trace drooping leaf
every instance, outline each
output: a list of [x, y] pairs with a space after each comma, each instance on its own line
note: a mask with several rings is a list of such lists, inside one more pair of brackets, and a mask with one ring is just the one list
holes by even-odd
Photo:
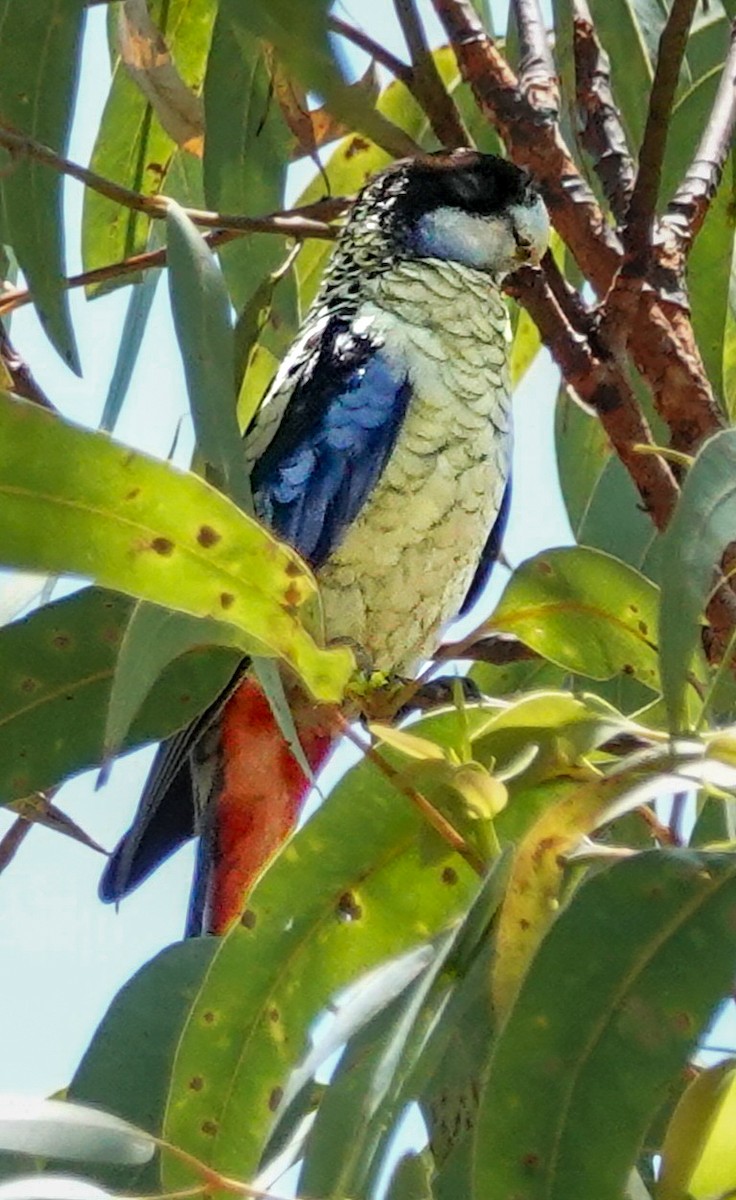
[[679, 732], [686, 720], [685, 695], [691, 659], [697, 644], [706, 603], [714, 583], [714, 573], [725, 548], [732, 541], [736, 518], [736, 431], [726, 430], [711, 438], [703, 445], [685, 479], [676, 509], [662, 542], [660, 620], [660, 666], [663, 689], [672, 731]]
[[[157, 195], [162, 189], [175, 144], [155, 119], [151, 106], [129, 75], [118, 57], [90, 163], [90, 170], [144, 196]], [[89, 271], [143, 252], [147, 248], [151, 219], [144, 213], [123, 206], [88, 188], [84, 197], [82, 232], [82, 254], [84, 269]], [[106, 281], [101, 284], [88, 285], [89, 296], [101, 294], [117, 284]], [[118, 7], [113, 18], [117, 21], [121, 12]], [[158, 14], [152, 9], [154, 21]]]
[[[255, 887], [240, 925], [224, 940], [190, 1015], [174, 1067], [165, 1136], [218, 1167], [246, 1178], [254, 1171], [280, 1103], [289, 1071], [304, 1053], [308, 1028], [336, 991], [368, 969], [439, 932], [463, 910], [478, 884], [468, 866], [434, 836], [431, 855], [422, 850], [424, 823], [412, 805], [366, 761], [348, 773], [309, 822], [295, 836]], [[173, 1163], [165, 1168], [165, 1186], [178, 1186], [184, 1175]], [[195, 1077], [203, 1083], [195, 1089], [190, 1086]]]
[[246, 652], [275, 653], [292, 663], [315, 695], [338, 697], [350, 671], [350, 653], [319, 650], [295, 617], [299, 605], [314, 597], [315, 586], [309, 573], [293, 553], [206, 483], [165, 464], [112, 443], [106, 436], [78, 429], [34, 405], [0, 397], [0, 438], [7, 449], [0, 473], [4, 520], [0, 534], [0, 560], [10, 565], [92, 576], [104, 584], [194, 616], [215, 618], [231, 629], [232, 643]]
[[172, 202], [167, 211], [169, 286], [174, 323], [182, 356], [199, 452], [203, 455], [208, 479], [246, 511], [253, 508], [237, 420], [234, 369], [234, 341], [228, 294], [215, 258], [199, 232], [179, 206]]
[[132, 1165], [146, 1163], [155, 1153], [155, 1145], [145, 1132], [118, 1118], [90, 1107], [53, 1100], [38, 1099], [15, 1095], [1, 1095], [0, 1100], [0, 1150], [29, 1155]]
[[107, 392], [99, 427], [103, 431], [112, 432], [120, 415], [143, 339], [152, 307], [160, 274], [160, 270], [149, 270], [139, 284], [135, 285], [131, 291], [116, 359]]
[[498, 1041], [481, 1101], [476, 1131], [475, 1193], [489, 1200], [503, 1200], [513, 1194], [529, 1200], [615, 1200], [621, 1195], [644, 1134], [661, 1101], [663, 1089], [685, 1062], [718, 1002], [731, 988], [736, 957], [736, 859], [731, 855], [648, 851], [593, 876], [580, 886], [543, 941]]
[[[66, 152], [77, 85], [84, 17], [84, 0], [1, 0], [0, 5], [0, 119], [6, 127], [37, 140], [63, 156]], [[10, 244], [27, 279], [42, 326], [66, 364], [79, 375], [81, 371], [68, 305], [68, 296], [62, 286], [65, 270], [64, 227], [62, 217], [62, 175], [28, 156], [19, 154], [3, 171], [2, 182], [4, 236]]]
[[[170, 1071], [179, 1038], [188, 1010], [217, 947], [215, 939], [197, 938], [168, 947], [138, 971], [116, 995], [95, 1033], [76, 1071], [69, 1088], [69, 1099], [111, 1111], [140, 1128], [157, 1136], [161, 1133]], [[121, 1170], [107, 1165], [94, 1169], [94, 1178], [117, 1190], [156, 1191], [158, 1186], [158, 1173], [154, 1163]]]
[[[243, 28], [240, 0], [222, 0], [218, 7], [204, 85], [204, 98], [207, 133], [204, 155], [204, 184], [207, 207], [219, 212], [263, 215], [283, 207], [284, 189], [292, 138], [273, 92], [268, 56], [263, 42]], [[238, 313], [249, 300], [265, 276], [276, 268], [284, 256], [284, 239], [271, 235], [251, 235], [221, 248], [220, 256], [231, 299]]]
[[736, 1115], [736, 1073], [734, 1059], [730, 1058], [699, 1073], [683, 1094], [672, 1117], [662, 1148], [662, 1160], [657, 1189], [657, 1200], [706, 1200], [710, 1197], [725, 1194], [732, 1190], [736, 1179], [736, 1150], [733, 1137], [734, 1119]]
[[481, 944], [488, 941], [490, 924], [501, 900], [510, 862], [510, 855], [497, 859], [478, 896], [457, 928], [439, 939], [423, 972], [392, 1005], [385, 1005], [359, 1034], [351, 1039], [320, 1105], [305, 1148], [305, 1162], [298, 1183], [299, 1195], [373, 1195], [400, 1119], [408, 1103], [421, 1095], [437, 1063], [455, 1040], [456, 1021], [464, 1005], [456, 1003], [456, 988]]
[[729, 309], [729, 298], [736, 212], [736, 178], [734, 174], [734, 158], [732, 154], [727, 161], [719, 188], [710, 206], [704, 223], [695, 241], [688, 260], [688, 289], [695, 337], [709, 378], [716, 394], [722, 397], [725, 393], [723, 370], [727, 317]]
[[513, 574], [489, 622], [490, 629], [513, 634], [544, 657], [573, 672], [595, 679], [606, 679], [623, 672], [640, 680], [655, 691], [658, 687], [658, 591], [643, 575], [616, 559], [596, 550], [582, 546], [545, 551], [522, 563]]
[[[133, 606], [129, 598], [93, 587], [44, 607], [0, 631], [0, 802], [5, 803], [51, 787], [78, 771], [103, 763], [105, 726], [119, 645]], [[206, 708], [231, 678], [240, 656], [236, 649], [216, 648], [206, 651], [192, 651], [176, 661], [157, 679], [123, 740], [126, 750], [170, 735]]]

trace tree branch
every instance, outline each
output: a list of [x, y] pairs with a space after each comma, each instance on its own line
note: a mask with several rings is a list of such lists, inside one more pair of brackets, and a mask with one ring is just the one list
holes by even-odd
[[[33, 138], [0, 126], [0, 143], [15, 156], [26, 155], [69, 177], [74, 178], [89, 188], [124, 207], [147, 214], [151, 218], [160, 219], [166, 216], [168, 201], [165, 196], [147, 196], [119, 185], [59, 155]], [[299, 238], [312, 237], [332, 239], [336, 234], [326, 223], [311, 216], [313, 212], [326, 212], [333, 216], [345, 209], [347, 201], [328, 199], [303, 209], [271, 214], [265, 217], [255, 218], [187, 208], [183, 210], [198, 227], [224, 229], [242, 233], [264, 232]]]
[[453, 149], [470, 145], [470, 138], [454, 102], [446, 89], [428, 45], [423, 27], [414, 0], [394, 0], [394, 7], [411, 57], [413, 68], [412, 74], [413, 82], [412, 91], [427, 115], [437, 139], [443, 147]]
[[518, 30], [520, 47], [519, 86], [522, 93], [534, 109], [556, 121], [559, 115], [559, 90], [556, 71], [549, 45], [548, 37], [538, 0], [512, 0], [512, 6]]
[[[582, 178], [556, 124], [540, 116], [520, 90], [515, 74], [478, 21], [469, 0], [432, 0], [457, 56], [462, 75], [473, 89], [479, 108], [500, 132], [514, 161], [530, 170], [541, 187], [554, 226], [571, 251], [583, 273], [600, 296], [607, 294], [624, 261], [621, 244]], [[702, 437], [720, 427], [721, 420], [688, 323], [686, 329], [675, 313], [665, 312], [660, 297], [652, 290], [639, 288], [638, 297], [633, 295], [622, 275], [609, 300], [608, 329], [604, 320], [604, 334], [608, 334], [608, 358], [623, 351], [626, 337], [635, 364], [652, 391], [658, 409], [672, 426], [679, 448], [687, 449], [686, 437], [694, 436], [691, 451]], [[670, 504], [666, 492], [657, 500], [657, 507], [665, 512]]]
[[0, 323], [0, 359], [12, 381], [12, 389], [17, 395], [51, 411], [57, 411], [55, 407], [45, 394], [35, 379], [29, 366], [16, 350], [10, 340], [4, 327]]
[[[168, 261], [166, 247], [155, 251], [146, 252], [64, 279], [61, 285], [68, 290], [138, 274], [143, 270], [164, 267]], [[28, 288], [7, 288], [0, 296], [0, 317], [33, 301], [33, 297]], [[246, 235], [248, 231], [221, 229], [205, 234], [205, 242], [213, 249]], [[336, 198], [320, 202], [308, 208], [315, 209], [323, 206], [327, 212], [334, 206], [335, 213], [346, 209], [350, 202], [349, 198]], [[333, 240], [337, 235], [337, 230], [330, 226], [325, 226]]]
[[683, 256], [687, 254], [705, 218], [710, 203], [719, 185], [724, 165], [733, 137], [736, 124], [736, 20], [733, 20], [730, 34], [730, 46], [709, 119], [692, 161], [665, 214], [664, 224], [673, 231], [680, 243]]
[[640, 495], [643, 505], [659, 530], [666, 527], [679, 494], [677, 485], [668, 463], [655, 454], [640, 454], [633, 448], [638, 444], [653, 444], [651, 433], [628, 381], [612, 357], [595, 354], [586, 338], [577, 333], [565, 316], [542, 272], [523, 267], [506, 281], [506, 290], [527, 309], [537, 325], [541, 336], [561, 370], [566, 383], [582, 401], [596, 412], [617, 454], [628, 471]]
[[573, 0], [573, 51], [575, 66], [577, 107], [581, 124], [580, 142], [589, 155], [602, 186], [605, 197], [617, 222], [621, 225], [629, 207], [635, 174], [633, 161], [629, 152], [622, 121], [611, 91], [610, 62], [597, 37], [586, 0]]
[[644, 135], [639, 154], [639, 166], [624, 231], [624, 245], [628, 252], [644, 260], [639, 266], [639, 272], [643, 273], [651, 246], [651, 235], [659, 190], [670, 119], [681, 67], [697, 0], [674, 0], [660, 38], [655, 73], [650, 96]]
[[621, 247], [592, 193], [581, 176], [555, 122], [549, 120], [549, 115], [536, 109], [522, 93], [517, 78], [494, 42], [481, 25], [469, 0], [432, 0], [455, 51], [463, 79], [472, 87], [479, 109], [500, 133], [513, 160], [530, 171], [540, 185], [553, 225], [570, 249], [580, 268], [600, 295], [607, 291], [621, 261]]

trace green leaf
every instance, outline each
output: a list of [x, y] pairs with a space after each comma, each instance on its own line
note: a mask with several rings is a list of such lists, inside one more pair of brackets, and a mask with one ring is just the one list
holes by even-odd
[[560, 483], [572, 529], [577, 541], [608, 553], [656, 578], [651, 553], [656, 541], [656, 532], [648, 515], [642, 510], [638, 493], [625, 467], [611, 451], [610, 444], [598, 418], [588, 413], [561, 390], [556, 411], [555, 436]]
[[[207, 207], [219, 212], [261, 215], [282, 208], [286, 175], [293, 140], [274, 95], [265, 46], [243, 26], [241, 0], [221, 0], [215, 22], [204, 87], [204, 99], [207, 134], [204, 156], [204, 184]], [[284, 256], [284, 239], [268, 235], [252, 235], [222, 248], [219, 255], [233, 304], [239, 312], [251, 298], [265, 276], [276, 268]]]
[[[143, 707], [155, 686], [170, 664], [182, 658], [190, 651], [203, 645], [216, 646], [219, 640], [224, 647], [230, 646], [231, 642], [227, 629], [215, 622], [191, 616], [142, 601], [134, 606], [123, 635], [115, 664], [107, 711], [104, 738], [104, 754], [106, 759], [118, 754], [127, 739], [136, 717]], [[234, 670], [237, 659], [231, 665]]]
[[[446, 934], [436, 948], [434, 959], [408, 991], [382, 1010], [350, 1040], [322, 1100], [305, 1146], [304, 1161], [297, 1185], [297, 1195], [334, 1197], [370, 1195], [365, 1178], [382, 1136], [392, 1132], [396, 1115], [393, 1093], [402, 1093], [402, 1084], [414, 1065], [414, 1055], [407, 1052], [407, 1043], [443, 967], [452, 946], [452, 936]], [[433, 1010], [440, 1006], [441, 995], [434, 998]]]
[[683, 1066], [718, 1002], [730, 991], [736, 959], [736, 860], [735, 856], [648, 851], [593, 876], [580, 886], [543, 941], [498, 1041], [481, 1101], [476, 1131], [475, 1194], [489, 1200], [503, 1200], [512, 1195], [529, 1200], [619, 1200], [646, 1130], [660, 1104], [665, 1086]]
[[672, 731], [679, 732], [686, 721], [685, 696], [689, 672], [701, 629], [704, 610], [714, 582], [714, 573], [726, 546], [730, 544], [736, 524], [736, 430], [726, 430], [707, 440], [700, 450], [684, 481], [680, 498], [669, 526], [662, 540], [660, 617], [660, 666], [663, 690]]
[[662, 1148], [662, 1161], [657, 1188], [657, 1200], [707, 1200], [711, 1197], [724, 1195], [733, 1189], [736, 1178], [736, 1148], [733, 1137], [734, 1122], [736, 1118], [736, 1062], [731, 1058], [699, 1073], [683, 1094], [672, 1117]]
[[[77, 85], [84, 18], [84, 0], [0, 0], [0, 111], [3, 123], [17, 133], [28, 135], [64, 156], [66, 152]], [[5, 234], [27, 279], [41, 324], [58, 353], [73, 371], [82, 374], [63, 280], [66, 273], [62, 213], [62, 174], [21, 153], [3, 170], [2, 183]]]
[[298, 1194], [317, 1196], [373, 1196], [398, 1123], [409, 1102], [417, 1098], [443, 1053], [454, 1040], [458, 1005], [450, 1012], [458, 982], [462, 982], [467, 962], [474, 956], [479, 943], [487, 942], [489, 927], [500, 902], [508, 874], [510, 855], [498, 860], [464, 919], [452, 932], [438, 939], [432, 959], [408, 989], [350, 1040], [319, 1108], [305, 1148], [305, 1161], [297, 1187]]
[[[191, 1003], [218, 945], [215, 939], [197, 938], [168, 947], [140, 969], [117, 993], [96, 1031], [76, 1071], [69, 1088], [69, 1099], [113, 1111], [119, 1116], [157, 1137], [161, 1132], [170, 1072], [179, 1037]], [[94, 1177], [117, 1190], [154, 1191], [158, 1189], [158, 1171], [153, 1163], [132, 1174], [108, 1167], [94, 1170]]]
[[[280, 1103], [289, 1072], [304, 1054], [311, 1024], [338, 990], [377, 964], [437, 934], [464, 910], [478, 883], [467, 865], [435, 837], [430, 858], [423, 853], [425, 823], [410, 803], [366, 761], [346, 774], [312, 819], [296, 835], [257, 884], [241, 922], [222, 943], [185, 1027], [173, 1072], [166, 1124], [167, 1138], [221, 1169], [244, 1179], [253, 1175]], [[166, 1164], [165, 1187], [177, 1187], [185, 1179], [180, 1166]], [[202, 1087], [191, 1088], [192, 1078], [202, 1079]]]
[[[22, 620], [0, 629], [0, 802], [6, 803], [60, 782], [73, 773], [103, 763], [105, 725], [120, 641], [134, 605], [127, 597], [95, 588], [89, 588], [39, 609]], [[206, 651], [193, 651], [172, 664], [154, 685], [122, 743], [125, 750], [171, 735], [206, 708], [231, 678], [240, 656], [235, 649], [216, 648]]]
[[157, 270], [149, 270], [139, 284], [132, 288], [127, 308], [116, 359], [108, 387], [99, 428], [106, 432], [112, 432], [118, 420], [128, 390], [147, 325], [161, 272]]
[[234, 342], [229, 299], [222, 275], [210, 250], [200, 233], [179, 206], [171, 201], [167, 211], [169, 286], [174, 324], [183, 360], [190, 402], [197, 438], [197, 446], [205, 461], [208, 480], [228, 495], [245, 511], [252, 510], [252, 500], [237, 420], [234, 369]]
[[0, 468], [0, 494], [3, 498], [4, 521], [0, 533], [0, 560], [9, 565], [90, 576], [111, 587], [194, 616], [214, 618], [230, 629], [231, 644], [245, 651], [270, 652], [289, 661], [316, 697], [338, 699], [351, 670], [351, 655], [344, 650], [325, 651], [318, 648], [295, 617], [299, 605], [314, 600], [316, 584], [294, 552], [277, 542], [267, 531], [203, 481], [110, 441], [106, 436], [80, 429], [33, 405], [0, 397], [0, 440], [7, 451]]
[[145, 1132], [118, 1118], [90, 1107], [58, 1101], [3, 1095], [0, 1099], [0, 1150], [18, 1153], [75, 1160], [86, 1160], [135, 1165], [149, 1161], [155, 1151], [155, 1145]]
[[709, 378], [716, 394], [725, 396], [725, 381], [723, 375], [724, 353], [734, 237], [734, 221], [736, 193], [734, 171], [734, 156], [729, 156], [719, 188], [711, 203], [704, 223], [695, 241], [688, 259], [688, 288], [695, 336]]
[[[157, 195], [164, 189], [183, 203], [187, 203], [168, 176], [181, 156], [198, 165], [195, 155], [177, 150], [174, 141], [162, 128], [149, 103], [115, 52], [112, 82], [89, 167], [99, 174], [144, 195]], [[149, 0], [150, 18], [160, 31], [184, 81], [196, 95], [200, 94], [216, 7], [213, 0]], [[146, 250], [152, 220], [144, 214], [113, 203], [97, 193], [88, 190], [85, 195], [82, 237], [84, 266], [89, 270]], [[111, 5], [110, 25], [113, 43], [117, 42], [117, 24], [125, 15], [118, 5]], [[121, 284], [115, 280], [91, 286], [89, 294], [96, 295]]]
[[432, 1200], [433, 1193], [431, 1184], [432, 1170], [432, 1158], [428, 1150], [418, 1153], [406, 1152], [399, 1161], [391, 1178], [386, 1196], [387, 1200]]
[[607, 679], [623, 671], [657, 691], [659, 684], [657, 649], [658, 591], [643, 575], [616, 559], [586, 546], [546, 550], [521, 564], [513, 574], [489, 622], [489, 629], [513, 634], [544, 657], [573, 672], [595, 679]]

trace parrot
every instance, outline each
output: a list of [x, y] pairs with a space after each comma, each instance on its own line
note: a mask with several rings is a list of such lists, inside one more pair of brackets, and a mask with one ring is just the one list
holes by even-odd
[[[508, 364], [509, 319], [500, 281], [521, 264], [538, 264], [547, 247], [550, 221], [543, 201], [528, 172], [498, 156], [462, 148], [394, 162], [368, 179], [352, 205], [314, 300], [242, 440], [257, 518], [309, 564], [319, 584], [327, 643], [349, 643], [376, 672], [407, 679], [434, 653], [446, 625], [479, 597], [496, 558], [508, 508], [511, 440]], [[253, 883], [294, 828], [313, 780], [337, 740], [317, 705], [285, 674], [285, 687], [300, 743], [313, 775], [309, 778], [282, 733], [255, 672], [245, 661], [213, 708], [159, 747], [132, 826], [109, 859], [99, 889], [104, 902], [119, 902], [187, 839], [200, 837], [186, 934], [223, 934], [240, 918]]]

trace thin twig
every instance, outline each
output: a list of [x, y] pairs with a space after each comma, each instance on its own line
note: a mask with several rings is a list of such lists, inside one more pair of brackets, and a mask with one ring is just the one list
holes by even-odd
[[[138, 275], [141, 271], [166, 266], [168, 252], [163, 248], [158, 250], [146, 252], [64, 279], [61, 286], [68, 289], [94, 285], [130, 275]], [[34, 298], [28, 288], [7, 288], [0, 295], [0, 317], [31, 302]], [[213, 249], [246, 235], [244, 231], [222, 229], [205, 235], [205, 242]], [[350, 200], [346, 198], [337, 198], [318, 202], [328, 211], [334, 208], [336, 214], [349, 206]], [[335, 240], [339, 231], [331, 226], [325, 226], [325, 233], [318, 236]]]
[[359, 749], [362, 753], [418, 810], [424, 818], [456, 853], [460, 854], [476, 873], [482, 876], [486, 869], [484, 862], [476, 852], [447, 820], [419, 791], [412, 787], [392, 765], [371, 745], [363, 740], [341, 714], [336, 714], [336, 724], [341, 733]]
[[581, 144], [589, 155], [602, 186], [605, 197], [617, 222], [622, 223], [630, 203], [635, 173], [633, 161], [629, 152], [622, 120], [611, 89], [610, 61], [598, 39], [586, 0], [573, 0], [573, 54], [575, 65], [576, 94]]
[[639, 154], [638, 170], [624, 231], [624, 245], [628, 252], [643, 259], [638, 269], [643, 273], [646, 268], [666, 146], [671, 113], [678, 81], [697, 0], [674, 0], [660, 38], [655, 72], [650, 95], [645, 130]]
[[452, 149], [468, 146], [471, 141], [454, 102], [446, 89], [428, 45], [422, 23], [414, 0], [394, 0], [394, 7], [412, 60], [413, 92], [427, 115], [433, 130], [441, 146]]
[[[26, 155], [80, 182], [92, 190], [125, 207], [157, 219], [165, 218], [169, 201], [162, 195], [148, 196], [124, 187], [57, 154], [48, 147], [28, 136], [0, 126], [0, 144], [18, 156]], [[334, 233], [324, 221], [314, 217], [312, 213], [339, 211], [346, 201], [330, 199], [303, 208], [255, 218], [188, 208], [183, 210], [195, 225], [206, 228], [226, 229], [242, 233], [276, 233], [291, 237], [332, 238]]]
[[377, 62], [384, 66], [393, 76], [399, 80], [412, 92], [414, 79], [412, 68], [392, 54], [383, 46], [368, 35], [344, 21], [331, 15], [328, 19], [328, 26], [330, 30], [349, 41], [369, 55]]
[[0, 323], [0, 358], [6, 370], [12, 381], [12, 389], [17, 395], [51, 411], [58, 411], [43, 391], [35, 379], [28, 364], [17, 351], [11, 342], [4, 327]]
[[512, 6], [518, 30], [520, 47], [519, 84], [521, 91], [535, 110], [542, 112], [556, 121], [559, 115], [559, 90], [557, 75], [541, 10], [538, 0], [512, 0]]

